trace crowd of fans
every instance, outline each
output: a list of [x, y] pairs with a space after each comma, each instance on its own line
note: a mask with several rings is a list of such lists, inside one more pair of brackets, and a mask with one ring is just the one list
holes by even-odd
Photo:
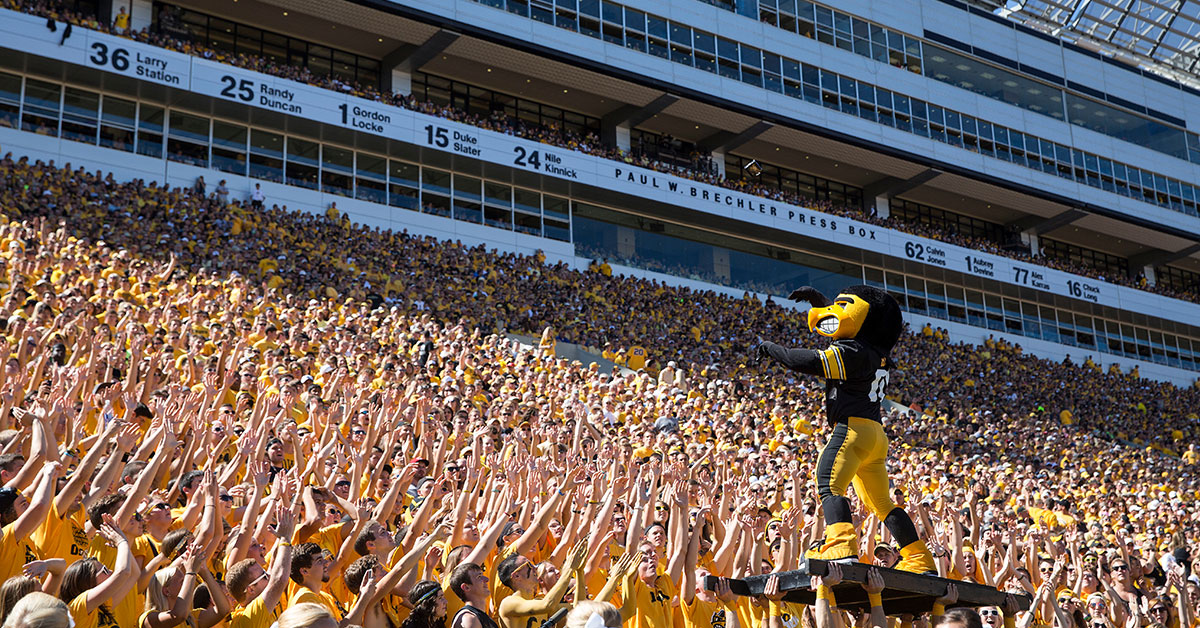
[[[822, 382], [744, 362], [757, 338], [808, 342], [803, 316], [747, 296], [741, 299], [545, 263], [545, 257], [508, 254], [350, 224], [319, 214], [243, 202], [6, 156], [0, 160], [0, 356], [0, 616], [11, 626], [175, 626], [493, 626], [533, 626], [568, 608], [567, 626], [834, 626], [846, 620], [829, 593], [840, 575], [831, 572], [812, 607], [782, 600], [777, 581], [756, 599], [702, 588], [703, 576], [737, 577], [792, 569], [823, 529], [812, 478], [818, 446], [825, 438]], [[933, 608], [940, 621], [998, 628], [1001, 615], [1027, 626], [1192, 627], [1200, 598], [1193, 563], [1200, 517], [1195, 448], [1200, 391], [1142, 380], [1132, 373], [1046, 362], [998, 340], [971, 348], [929, 328], [905, 335], [896, 352], [888, 427], [896, 492], [931, 542], [943, 576], [1033, 595], [1033, 612], [985, 607], [979, 615], [955, 609], [952, 589]], [[590, 346], [649, 347], [649, 361], [638, 372], [607, 371], [554, 357], [556, 339]], [[896, 558], [885, 528], [856, 503], [864, 560], [890, 566]], [[506, 339], [506, 330], [542, 335], [539, 346], [527, 350]], [[885, 618], [879, 608], [857, 621], [926, 623], [928, 618]]]
[[[160, 47], [428, 114], [502, 133], [508, 134], [755, 195], [875, 224], [969, 248], [1036, 263], [1083, 276], [1200, 303], [1200, 286], [1174, 286], [1161, 282], [1151, 285], [1142, 274], [1113, 273], [1086, 263], [1044, 255], [1032, 256], [1028, 248], [1003, 247], [993, 240], [959, 233], [951, 226], [940, 226], [896, 217], [880, 218], [857, 207], [847, 207], [761, 183], [756, 177], [741, 173], [721, 174], [709, 155], [692, 150], [683, 155], [669, 140], [649, 145], [638, 144], [628, 151], [604, 143], [594, 130], [566, 128], [556, 123], [538, 124], [499, 111], [476, 113], [406, 94], [380, 90], [377, 85], [362, 84], [331, 74], [314, 73], [309, 68], [247, 53], [233, 53], [212, 48], [194, 40], [183, 25], [161, 26], [171, 14], [171, 6], [160, 6], [159, 28], [129, 29], [127, 14], [120, 13], [114, 25], [103, 24], [92, 14], [46, 0], [0, 0], [0, 6], [125, 36]], [[629, 263], [643, 267], [636, 258]]]

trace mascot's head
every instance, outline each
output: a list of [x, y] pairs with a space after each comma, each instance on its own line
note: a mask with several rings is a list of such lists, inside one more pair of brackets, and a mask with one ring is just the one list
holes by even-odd
[[884, 290], [871, 286], [858, 285], [845, 288], [831, 301], [814, 288], [806, 287], [794, 291], [790, 298], [797, 301], [807, 301], [812, 306], [807, 315], [809, 330], [836, 339], [855, 339], [868, 344], [885, 353], [889, 352], [898, 340], [903, 328], [902, 313], [896, 300]]

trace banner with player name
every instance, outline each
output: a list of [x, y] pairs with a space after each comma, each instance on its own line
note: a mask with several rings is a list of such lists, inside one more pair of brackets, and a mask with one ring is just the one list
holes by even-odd
[[522, 169], [584, 185], [721, 216], [854, 247], [864, 248], [898, 258], [1124, 310], [1153, 312], [1155, 316], [1184, 321], [1200, 320], [1200, 305], [1190, 303], [930, 239], [789, 204], [508, 135], [286, 79], [279, 78], [77, 27], [69, 38], [62, 37], [65, 24], [59, 23], [55, 32], [48, 31], [45, 19], [0, 9], [0, 47], [61, 60], [199, 94], [379, 136], [461, 156]]

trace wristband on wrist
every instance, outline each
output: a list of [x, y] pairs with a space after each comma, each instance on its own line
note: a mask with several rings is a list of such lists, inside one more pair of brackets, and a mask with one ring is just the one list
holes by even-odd
[[882, 607], [882, 598], [881, 593], [868, 593], [868, 599], [872, 608], [877, 607]]
[[935, 602], [932, 608], [931, 615], [936, 617], [941, 616], [945, 614], [945, 609], [944, 605]]
[[817, 599], [826, 600], [832, 608], [836, 606], [836, 602], [832, 588], [823, 584], [818, 587], [817, 594]]
[[277, 544], [281, 547], [290, 547], [293, 545], [289, 542], [285, 541], [281, 541]]

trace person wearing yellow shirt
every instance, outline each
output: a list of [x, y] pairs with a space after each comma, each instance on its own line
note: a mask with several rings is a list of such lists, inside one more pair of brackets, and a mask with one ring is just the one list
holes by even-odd
[[334, 559], [326, 554], [316, 543], [307, 542], [297, 546], [291, 565], [291, 578], [298, 586], [286, 605], [290, 607], [303, 603], [313, 603], [324, 607], [336, 618], [340, 620], [345, 617], [345, 612], [336, 599], [323, 588], [330, 579], [330, 571]]
[[[45, 519], [50, 509], [54, 495], [53, 491], [61, 466], [56, 462], [45, 462], [34, 481], [33, 498], [28, 500], [19, 490], [6, 486], [0, 489], [0, 542], [0, 575], [5, 579], [21, 574], [24, 564], [40, 559], [29, 537]], [[38, 464], [36, 458], [25, 465]]]
[[[538, 584], [532, 561], [519, 554], [512, 554], [497, 566], [498, 581], [515, 592], [501, 600], [498, 609], [501, 628], [525, 628], [528, 624], [536, 625], [544, 622], [560, 603], [573, 577], [578, 576], [579, 583], [583, 581], [581, 570], [587, 549], [587, 542], [585, 538], [575, 545], [568, 554], [562, 572], [557, 581], [543, 597], [535, 597]], [[582, 594], [582, 585], [576, 588], [578, 594]]]
[[1183, 460], [1190, 465], [1195, 465], [1200, 458], [1200, 452], [1197, 452], [1194, 444], [1191, 444], [1182, 456]]
[[682, 589], [680, 593], [680, 607], [684, 628], [738, 628], [739, 622], [733, 604], [736, 599], [729, 587], [728, 579], [720, 579], [717, 590], [713, 592], [706, 590], [703, 585], [704, 577], [710, 574], [707, 569], [697, 568], [700, 542], [702, 536], [703, 522], [709, 518], [711, 511], [707, 508], [701, 508], [696, 515], [696, 523], [690, 536], [684, 563]]
[[290, 541], [295, 528], [295, 518], [289, 510], [280, 509], [275, 533], [279, 540], [268, 572], [251, 557], [234, 564], [227, 573], [226, 580], [230, 593], [239, 605], [230, 615], [229, 628], [270, 628], [282, 611], [281, 601], [287, 588], [291, 567], [293, 550]]
[[95, 558], [86, 558], [73, 563], [64, 571], [59, 597], [67, 603], [76, 628], [123, 628], [117, 621], [113, 608], [117, 601], [124, 599], [136, 584], [136, 563], [129, 542], [124, 533], [112, 525], [110, 517], [99, 529], [98, 534], [117, 548], [114, 567], [111, 571]]
[[647, 361], [647, 352], [645, 348], [639, 345], [636, 345], [628, 349], [625, 366], [630, 369], [636, 371], [643, 369], [646, 365]]
[[703, 578], [708, 575], [707, 569], [696, 572], [699, 586], [692, 587], [692, 591], [684, 590], [680, 605], [684, 628], [740, 628], [740, 621], [734, 606], [737, 599], [730, 589], [728, 579], [724, 578], [719, 579], [715, 591], [709, 591], [703, 588]]
[[637, 577], [622, 595], [627, 599], [632, 598], [635, 610], [634, 615], [624, 624], [630, 628], [656, 628], [673, 626], [675, 619], [674, 599], [677, 595], [677, 589], [670, 572], [659, 574], [657, 554], [652, 544], [644, 543], [639, 548], [642, 554], [642, 560], [637, 566]]

